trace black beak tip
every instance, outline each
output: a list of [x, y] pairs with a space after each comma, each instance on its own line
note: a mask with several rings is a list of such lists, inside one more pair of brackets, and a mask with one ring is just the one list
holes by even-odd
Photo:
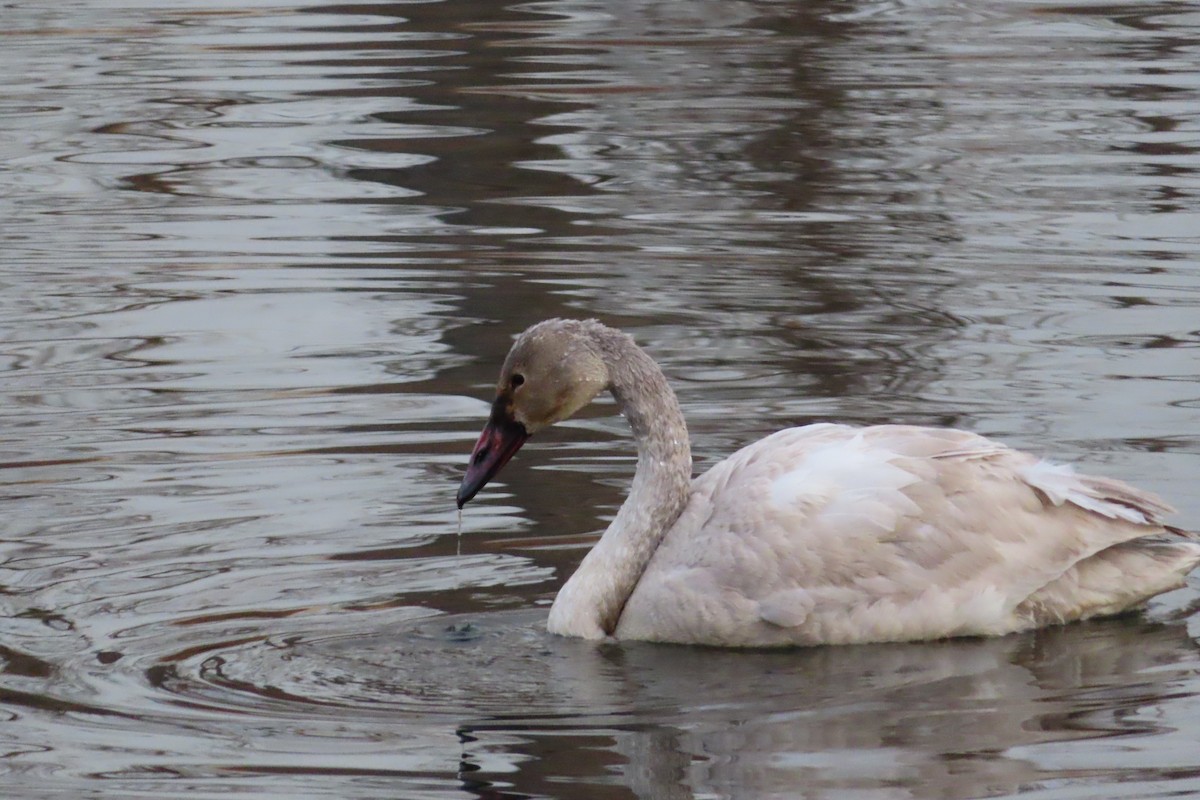
[[467, 469], [456, 495], [457, 506], [460, 511], [505, 465], [529, 437], [523, 425], [507, 419], [491, 419], [482, 431], [467, 465]]
[[456, 497], [456, 506], [460, 510], [475, 497], [486, 481], [480, 481], [478, 478], [468, 474], [464, 479], [458, 490]]

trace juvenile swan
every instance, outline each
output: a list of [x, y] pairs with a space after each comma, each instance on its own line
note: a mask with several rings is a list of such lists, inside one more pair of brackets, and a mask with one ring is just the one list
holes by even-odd
[[823, 423], [787, 429], [747, 446], [693, 481], [687, 428], [675, 396], [658, 366], [630, 337], [598, 322], [552, 319], [529, 328], [517, 339], [503, 366], [489, 420], [475, 447], [456, 499], [460, 509], [498, 472], [531, 435], [574, 414], [606, 388], [615, 398], [637, 441], [638, 461], [631, 492], [609, 527], [556, 597], [547, 626], [555, 634], [597, 639], [606, 637], [726, 646], [765, 646], [918, 640], [967, 635], [996, 635], [1125, 611], [1181, 584], [1200, 560], [1200, 543], [1159, 521], [1170, 509], [1157, 497], [1114, 480], [1082, 475], [966, 431], [896, 425], [865, 428]]

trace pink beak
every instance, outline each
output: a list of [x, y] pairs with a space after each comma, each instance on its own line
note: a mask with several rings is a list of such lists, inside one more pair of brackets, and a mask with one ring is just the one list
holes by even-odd
[[529, 437], [523, 425], [504, 414], [497, 403], [472, 452], [465, 475], [457, 495], [457, 505], [459, 510], [469, 501], [494, 477], [521, 447]]

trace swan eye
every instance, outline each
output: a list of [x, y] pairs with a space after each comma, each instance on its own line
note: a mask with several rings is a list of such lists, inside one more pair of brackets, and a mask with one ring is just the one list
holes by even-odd
[[515, 389], [519, 387], [525, 383], [525, 377], [521, 374], [518, 373], [511, 376], [510, 383], [511, 387]]

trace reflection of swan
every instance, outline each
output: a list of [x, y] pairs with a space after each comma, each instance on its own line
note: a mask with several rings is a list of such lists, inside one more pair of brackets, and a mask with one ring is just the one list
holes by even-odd
[[[613, 647], [532, 635], [541, 618], [526, 612], [501, 611], [471, 616], [483, 635], [474, 643], [421, 638], [422, 650], [401, 630], [376, 631], [344, 641], [346, 658], [371, 655], [357, 670], [369, 692], [355, 697], [362, 708], [395, 703], [397, 695], [415, 697], [421, 721], [448, 717], [475, 741], [466, 746], [469, 781], [493, 788], [479, 797], [595, 796], [616, 781], [639, 798], [967, 798], [1014, 795], [1049, 781], [1104, 786], [1123, 781], [1169, 780], [1148, 764], [1166, 764], [1186, 788], [1194, 787], [1181, 764], [1194, 752], [1196, 647], [1184, 626], [1128, 617], [997, 638], [786, 650], [703, 650], [630, 642]], [[302, 644], [287, 669], [310, 673], [328, 658], [322, 649]], [[434, 682], [457, 690], [449, 707], [424, 692]], [[443, 630], [452, 616], [426, 622], [428, 634]], [[345, 696], [343, 684], [331, 696]]]
[[[638, 797], [656, 798], [680, 782], [680, 753], [688, 757], [683, 774], [695, 797], [781, 798], [814, 797], [958, 798], [1015, 795], [1041, 782], [1078, 780], [1084, 763], [1096, 768], [1091, 777], [1097, 787], [1129, 775], [1153, 753], [1187, 747], [1195, 735], [1189, 714], [1191, 696], [1175, 700], [1181, 682], [1188, 682], [1197, 654], [1184, 625], [1161, 626], [1123, 619], [994, 639], [962, 639], [922, 645], [892, 644], [782, 652], [706, 651], [645, 645], [622, 645], [624, 672], [636, 681], [638, 702], [654, 708], [653, 722], [617, 737], [617, 750], [627, 757], [626, 776]], [[1118, 749], [1130, 749], [1118, 765], [1107, 752], [1115, 745], [1083, 741], [1131, 733]]]
[[1178, 585], [1200, 560], [1200, 543], [1179, 540], [1182, 532], [1161, 526], [1158, 515], [1168, 509], [1156, 497], [1116, 481], [1078, 475], [968, 432], [901, 426], [851, 427], [826, 424], [788, 429], [748, 446], [692, 482], [687, 430], [676, 399], [658, 366], [630, 338], [597, 322], [551, 320], [532, 327], [517, 339], [503, 367], [491, 418], [477, 443], [457, 499], [460, 507], [494, 476], [533, 432], [573, 415], [603, 389], [611, 390], [638, 439], [639, 461], [631, 493], [607, 531], [559, 593], [547, 623], [552, 632], [589, 638], [606, 637], [739, 646], [864, 642], [998, 634], [1122, 611]]

